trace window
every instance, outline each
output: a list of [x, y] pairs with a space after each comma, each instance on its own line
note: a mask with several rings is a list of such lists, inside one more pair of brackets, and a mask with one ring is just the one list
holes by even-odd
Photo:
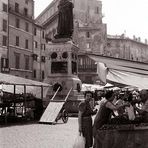
[[17, 17], [16, 20], [16, 28], [20, 28], [20, 21]]
[[16, 46], [19, 46], [19, 36], [16, 36]]
[[41, 62], [44, 62], [45, 64], [45, 56], [41, 56]]
[[37, 60], [38, 55], [37, 54], [33, 54], [32, 56], [34, 61], [38, 61]]
[[25, 55], [25, 70], [29, 70], [29, 56], [27, 55]]
[[43, 70], [42, 72], [42, 79], [46, 78], [45, 77], [45, 74]]
[[33, 77], [36, 78], [36, 70], [33, 70]]
[[83, 57], [82, 59], [81, 57], [79, 62], [82, 67], [83, 64]]
[[3, 19], [3, 31], [6, 32], [7, 32], [7, 20]]
[[27, 16], [28, 16], [28, 9], [26, 8], [24, 8], [24, 15]]
[[5, 46], [7, 46], [7, 36], [3, 35], [2, 45]]
[[1, 58], [1, 67], [4, 68], [8, 68], [9, 66], [9, 60], [6, 58]]
[[99, 14], [99, 7], [96, 7], [96, 14]]
[[86, 32], [86, 37], [89, 38], [90, 38], [90, 32]]
[[25, 43], [25, 48], [28, 49], [28, 40], [26, 38]]
[[88, 50], [90, 47], [90, 43], [87, 43], [86, 45]]
[[34, 33], [35, 37], [37, 33], [37, 29], [35, 28], [34, 28]]
[[20, 68], [20, 54], [19, 53], [15, 53], [15, 68], [18, 69]]
[[9, 60], [7, 58], [3, 58], [2, 56], [1, 61], [1, 72], [5, 72], [3, 73], [9, 72]]
[[37, 48], [38, 46], [38, 42], [36, 41], [34, 41], [34, 48]]
[[3, 11], [6, 12], [7, 12], [7, 8], [8, 10], [7, 5], [8, 4], [3, 3]]
[[28, 4], [28, 0], [25, 0], [25, 4]]
[[19, 4], [17, 3], [15, 3], [15, 12], [17, 12], [18, 14], [19, 10]]
[[45, 50], [46, 47], [45, 44], [41, 44], [41, 50]]
[[111, 42], [108, 42], [107, 45], [109, 47], [111, 47]]
[[44, 31], [42, 31], [42, 37], [44, 40], [45, 36]]
[[41, 51], [43, 48], [43, 44], [41, 44]]
[[25, 26], [25, 31], [29, 32], [29, 25], [26, 21]]
[[44, 43], [43, 47], [44, 45], [44, 51], [46, 49], [46, 45]]

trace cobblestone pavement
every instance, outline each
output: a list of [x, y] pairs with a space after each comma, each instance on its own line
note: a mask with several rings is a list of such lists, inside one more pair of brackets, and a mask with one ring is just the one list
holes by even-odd
[[6, 127], [1, 127], [0, 130], [0, 148], [72, 148], [73, 144], [78, 133], [78, 122], [77, 118], [69, 118], [68, 122], [65, 124], [61, 121], [60, 121], [56, 124], [55, 125], [43, 124], [36, 123], [23, 125], [18, 125]]

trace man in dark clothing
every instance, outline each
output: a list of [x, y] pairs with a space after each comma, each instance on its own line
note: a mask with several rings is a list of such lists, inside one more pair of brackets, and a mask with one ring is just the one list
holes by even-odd
[[108, 124], [110, 119], [111, 119], [111, 116], [114, 110], [117, 110], [122, 107], [129, 106], [129, 104], [127, 103], [120, 106], [115, 106], [112, 102], [114, 99], [113, 91], [108, 91], [105, 95], [106, 100], [105, 102], [101, 104], [100, 108], [95, 118], [93, 128], [93, 132], [95, 140], [94, 141], [94, 148], [98, 148], [101, 147], [101, 142], [99, 142], [100, 138], [99, 136], [98, 138], [98, 131], [104, 124]]
[[86, 91], [84, 96], [85, 98], [85, 100], [79, 104], [78, 122], [79, 124], [79, 131], [80, 135], [82, 134], [85, 138], [86, 142], [85, 143], [85, 148], [89, 148], [92, 147], [93, 143], [93, 139], [92, 124], [92, 119], [91, 115], [92, 115], [96, 114], [97, 110], [93, 111], [90, 105], [90, 102], [92, 98], [92, 94], [93, 95], [91, 91]]

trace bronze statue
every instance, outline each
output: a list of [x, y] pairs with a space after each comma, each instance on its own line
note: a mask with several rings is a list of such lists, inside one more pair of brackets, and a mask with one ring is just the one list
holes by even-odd
[[58, 16], [58, 20], [57, 35], [55, 37], [56, 39], [61, 38], [70, 38], [72, 37], [73, 29], [73, 3], [68, 0], [62, 0], [59, 2], [58, 9], [59, 13]]

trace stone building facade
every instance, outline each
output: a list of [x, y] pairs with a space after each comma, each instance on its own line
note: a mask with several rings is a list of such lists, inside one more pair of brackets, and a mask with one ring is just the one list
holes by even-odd
[[8, 59], [7, 55], [8, 51], [8, 0], [1, 0], [0, 3], [0, 60], [1, 58], [0, 67], [0, 72], [9, 72], [8, 65]]
[[45, 77], [45, 64], [46, 60], [45, 55], [46, 44], [45, 39], [45, 33], [43, 27], [40, 26], [36, 24], [34, 24], [34, 40], [33, 55], [33, 79], [36, 80], [42, 81]]
[[145, 43], [143, 42], [141, 42], [140, 38], [133, 37], [135, 38], [131, 39], [127, 37], [126, 38], [124, 34], [120, 36], [107, 35], [107, 46], [104, 51], [104, 54], [102, 55], [109, 56], [117, 58], [125, 59], [133, 61], [137, 61], [145, 63], [148, 63], [148, 45], [145, 39]]
[[78, 74], [79, 78], [81, 79], [83, 83], [94, 83], [97, 81], [97, 77], [96, 70], [97, 70], [95, 62], [88, 57], [84, 55], [85, 53], [89, 52], [93, 53], [98, 54], [98, 55], [103, 54], [104, 49], [106, 45], [107, 36], [106, 29], [106, 24], [103, 24], [102, 21], [102, 5], [101, 1], [95, 1], [97, 0], [89, 1], [91, 0], [86, 1], [83, 0], [79, 1], [75, 1], [75, 7], [74, 11], [75, 25], [74, 37], [74, 41], [78, 46], [80, 49], [79, 55]]
[[34, 1], [32, 0], [10, 0], [8, 5], [9, 7], [9, 43], [8, 56], [9, 62], [10, 74], [27, 78], [32, 78], [32, 72], [33, 66], [32, 61], [33, 47], [33, 43], [34, 35], [33, 37], [34, 19]]
[[[106, 41], [106, 25], [102, 23], [102, 5], [101, 1], [93, 0], [73, 0], [74, 7], [73, 11], [74, 15], [74, 25], [73, 40], [76, 45], [80, 48], [79, 57], [79, 61], [86, 61], [86, 63], [91, 63], [90, 65], [86, 65], [84, 69], [84, 65], [81, 66], [81, 63], [78, 64], [78, 72], [79, 77], [83, 82], [92, 83], [96, 80], [91, 80], [92, 76], [92, 75], [97, 76], [96, 73], [96, 67], [95, 62], [88, 58], [88, 57], [84, 56], [84, 53], [89, 52], [97, 53], [98, 54], [102, 54], [103, 51], [105, 47]], [[53, 39], [55, 34], [56, 34], [58, 21], [58, 8], [59, 0], [55, 0], [35, 19], [36, 23], [44, 27], [45, 29], [45, 37], [47, 41], [49, 41]], [[90, 80], [89, 82], [87, 81], [89, 76], [90, 76]], [[88, 66], [90, 67], [89, 71], [87, 67]]]

